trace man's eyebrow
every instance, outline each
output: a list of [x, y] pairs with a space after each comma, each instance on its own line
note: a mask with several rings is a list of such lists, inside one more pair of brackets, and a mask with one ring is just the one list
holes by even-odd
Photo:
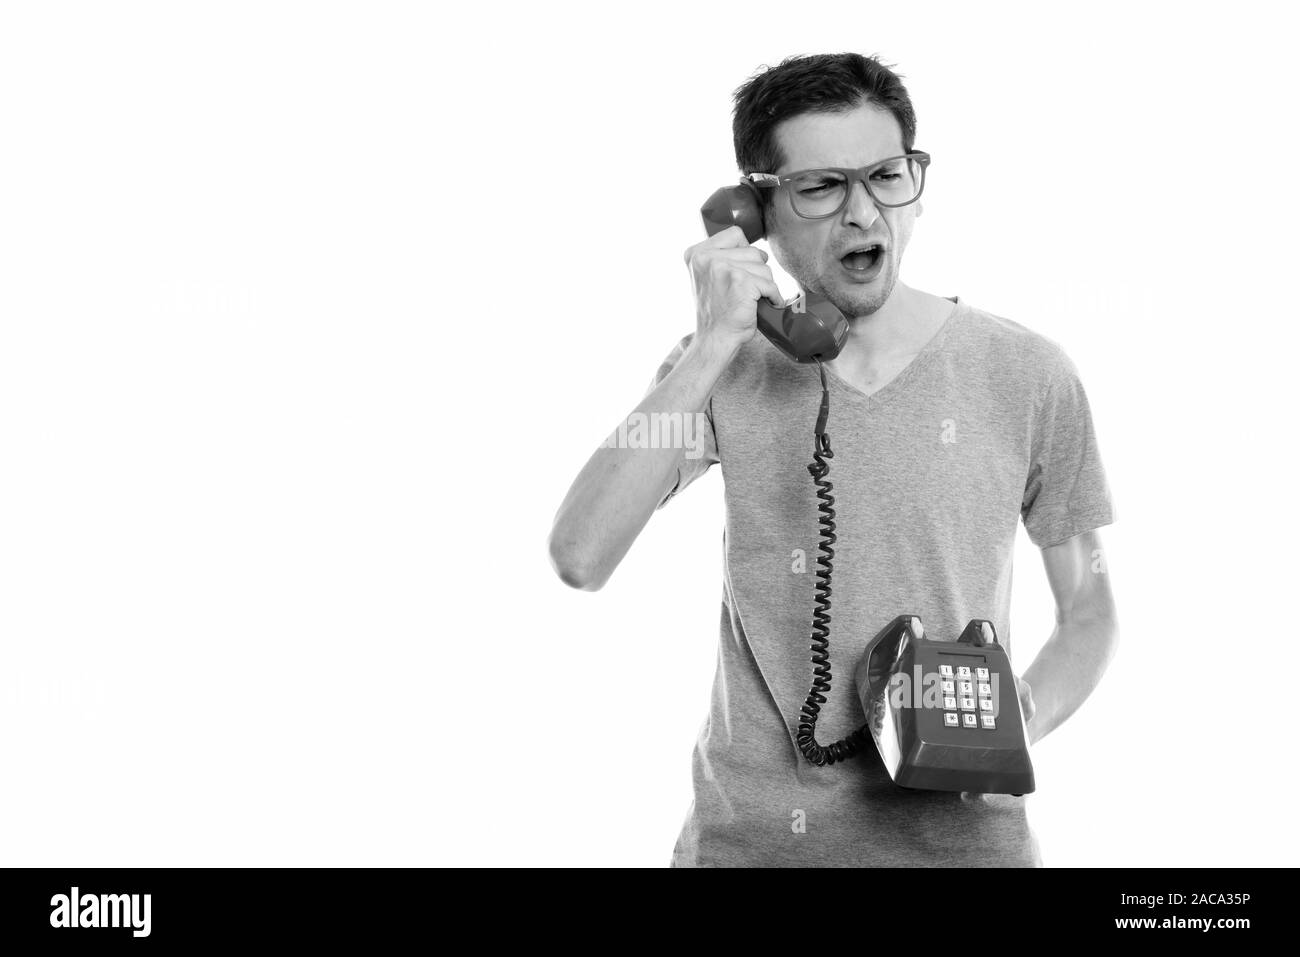
[[792, 167], [790, 172], [820, 169], [842, 169], [846, 168], [857, 169], [863, 169], [883, 163], [892, 161], [897, 162], [902, 161], [906, 155], [905, 151], [884, 156], [859, 166], [838, 166], [834, 164], [828, 164]]

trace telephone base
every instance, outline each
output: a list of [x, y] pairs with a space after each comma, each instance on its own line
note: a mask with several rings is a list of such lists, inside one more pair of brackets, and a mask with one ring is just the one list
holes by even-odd
[[918, 752], [901, 757], [891, 775], [898, 786], [918, 790], [957, 791], [977, 793], [997, 793], [1019, 795], [1032, 792], [1035, 786], [1032, 769], [1029, 765], [1027, 755], [1020, 756], [1013, 752], [955, 748], [918, 742]]
[[907, 615], [897, 617], [869, 643], [854, 675], [869, 729], [888, 773], [897, 785], [911, 789], [1023, 795], [1036, 789], [1015, 677], [1005, 650], [998, 642], [991, 621], [973, 619], [955, 642], [925, 639], [919, 617]]

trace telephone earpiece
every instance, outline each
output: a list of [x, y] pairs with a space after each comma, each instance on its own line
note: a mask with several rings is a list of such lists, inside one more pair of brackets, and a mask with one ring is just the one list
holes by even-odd
[[747, 180], [741, 180], [739, 185], [722, 187], [712, 194], [700, 210], [707, 234], [711, 236], [734, 225], [741, 226], [747, 241], [751, 244], [767, 236], [762, 209], [762, 204], [757, 187]]
[[[784, 354], [798, 363], [810, 363], [817, 360], [829, 361], [837, 356], [848, 338], [849, 322], [827, 298], [815, 293], [807, 293], [790, 305], [776, 306], [764, 298], [757, 302], [757, 324], [760, 331]], [[706, 232], [710, 237], [732, 226], [740, 226], [747, 241], [751, 244], [766, 236], [762, 202], [757, 187], [743, 178], [738, 185], [718, 188], [699, 210]]]

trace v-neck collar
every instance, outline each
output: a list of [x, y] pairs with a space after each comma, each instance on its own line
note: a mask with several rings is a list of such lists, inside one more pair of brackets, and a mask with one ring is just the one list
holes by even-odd
[[903, 390], [906, 385], [940, 350], [958, 322], [969, 309], [967, 303], [956, 296], [946, 298], [956, 305], [944, 322], [921, 349], [904, 368], [882, 387], [869, 394], [850, 384], [835, 373], [829, 364], [825, 366], [829, 381], [837, 385], [840, 391], [861, 403], [878, 404], [888, 401], [893, 395]]

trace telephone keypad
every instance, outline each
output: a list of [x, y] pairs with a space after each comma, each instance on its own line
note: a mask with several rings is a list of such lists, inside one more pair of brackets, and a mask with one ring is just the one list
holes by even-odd
[[943, 664], [939, 666], [941, 681], [944, 725], [950, 727], [996, 729], [989, 669], [984, 667], [975, 668]]

